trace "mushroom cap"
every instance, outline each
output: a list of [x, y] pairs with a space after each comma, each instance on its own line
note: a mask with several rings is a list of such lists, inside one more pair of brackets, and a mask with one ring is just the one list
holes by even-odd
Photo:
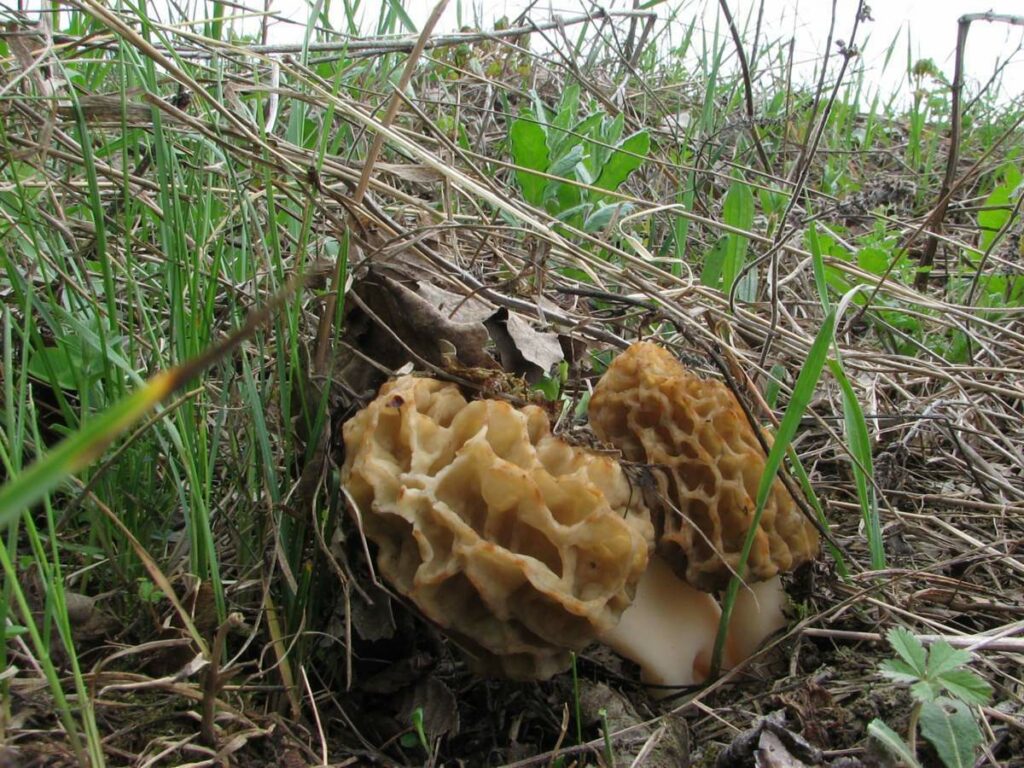
[[[658, 530], [658, 552], [695, 587], [712, 592], [725, 586], [736, 567], [755, 510], [756, 492], [767, 460], [754, 432], [732, 391], [718, 380], [700, 378], [685, 368], [672, 354], [651, 342], [637, 342], [614, 360], [600, 380], [589, 402], [589, 420], [598, 437], [618, 448], [627, 460], [649, 464], [658, 483], [658, 500], [649, 500]], [[747, 580], [766, 580], [810, 560], [818, 553], [819, 537], [815, 526], [805, 517], [781, 481], [776, 477], [747, 563]]]
[[580, 649], [615, 624], [631, 600], [653, 544], [653, 526], [639, 492], [634, 492], [616, 460], [571, 445], [551, 434], [547, 414], [535, 405], [518, 409], [498, 399], [467, 402], [455, 385], [421, 377], [404, 376], [384, 385], [377, 398], [344, 425], [346, 459], [341, 474], [366, 538], [377, 546], [377, 568], [390, 585], [461, 644], [479, 672], [523, 679], [544, 679], [569, 667], [569, 650]]

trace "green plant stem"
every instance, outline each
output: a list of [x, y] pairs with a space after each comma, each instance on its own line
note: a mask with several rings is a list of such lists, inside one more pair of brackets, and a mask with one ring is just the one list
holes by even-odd
[[910, 715], [908, 722], [908, 726], [907, 743], [912, 754], [916, 755], [916, 736], [918, 723], [923, 703], [919, 701], [915, 703]]

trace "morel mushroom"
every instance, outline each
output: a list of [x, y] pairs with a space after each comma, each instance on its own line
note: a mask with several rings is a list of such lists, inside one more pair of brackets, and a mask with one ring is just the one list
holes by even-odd
[[631, 600], [653, 544], [653, 527], [640, 494], [631, 487], [616, 459], [571, 446], [551, 433], [547, 415], [537, 406], [518, 408], [497, 399], [467, 402], [454, 384], [406, 375], [385, 385], [376, 399], [344, 425], [346, 456], [342, 476], [367, 539], [377, 545], [377, 569], [398, 593], [410, 599], [422, 613], [456, 639], [478, 671], [520, 679], [544, 679], [569, 667], [569, 651], [579, 649], [614, 626]]
[[[723, 588], [735, 570], [755, 509], [756, 492], [767, 459], [734, 394], [722, 383], [693, 375], [664, 348], [641, 341], [616, 358], [598, 383], [589, 405], [590, 422], [597, 436], [618, 448], [627, 460], [649, 465], [658, 485], [650, 501], [656, 529], [657, 552], [671, 568], [649, 567], [646, 578], [659, 579], [659, 586], [639, 585], [639, 593], [678, 594], [682, 586], [672, 586], [673, 572], [700, 590], [711, 591]], [[777, 477], [756, 534], [744, 578], [753, 583], [740, 593], [730, 627], [733, 660], [745, 658], [770, 634], [785, 625], [784, 597], [778, 575], [814, 558], [818, 549], [818, 529], [805, 517]], [[686, 648], [675, 666], [660, 653], [653, 658], [643, 646], [624, 654], [641, 664], [647, 682], [682, 685], [700, 681], [700, 660], [710, 657], [715, 632], [706, 633], [694, 675], [688, 675], [694, 652]], [[669, 602], [647, 608], [653, 615], [673, 609]], [[635, 622], [630, 610], [623, 618], [621, 627]]]

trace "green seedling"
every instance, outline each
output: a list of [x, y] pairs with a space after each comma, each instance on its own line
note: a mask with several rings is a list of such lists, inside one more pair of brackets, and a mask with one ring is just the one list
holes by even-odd
[[905, 628], [893, 628], [886, 636], [898, 658], [884, 660], [880, 666], [881, 674], [899, 684], [908, 685], [915, 703], [909, 719], [907, 739], [903, 740], [889, 725], [877, 717], [868, 726], [868, 733], [905, 764], [917, 768], [921, 765], [916, 756], [917, 728], [934, 749], [946, 768], [959, 768], [973, 765], [977, 749], [983, 739], [976, 712], [971, 708], [987, 704], [992, 696], [992, 687], [975, 672], [965, 667], [973, 658], [967, 650], [955, 649], [946, 641], [939, 641], [926, 650], [921, 641]]
[[607, 715], [607, 709], [601, 708], [598, 712], [601, 722], [601, 726], [604, 743], [604, 748], [603, 755], [606, 768], [615, 768], [615, 760], [610, 728]]
[[411, 718], [413, 730], [402, 735], [400, 740], [403, 747], [410, 748], [415, 747], [418, 743], [429, 756], [430, 752], [430, 745], [424, 729], [424, 712], [422, 707], [417, 707], [412, 713]]

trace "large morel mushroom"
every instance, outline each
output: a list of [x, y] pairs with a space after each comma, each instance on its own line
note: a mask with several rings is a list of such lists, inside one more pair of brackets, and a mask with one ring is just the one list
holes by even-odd
[[479, 672], [519, 679], [544, 679], [569, 667], [569, 650], [578, 650], [617, 624], [623, 610], [629, 605], [653, 544], [653, 528], [640, 494], [631, 488], [617, 460], [570, 445], [551, 434], [547, 414], [535, 405], [518, 409], [498, 399], [467, 402], [455, 385], [421, 377], [404, 376], [384, 385], [378, 397], [343, 426], [346, 455], [342, 476], [365, 537], [377, 546], [377, 568], [392, 587], [456, 640]]

